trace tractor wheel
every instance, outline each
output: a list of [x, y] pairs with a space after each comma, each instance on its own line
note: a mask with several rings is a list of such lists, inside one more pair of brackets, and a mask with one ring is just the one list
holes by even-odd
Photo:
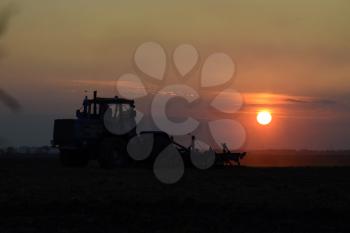
[[98, 159], [98, 161], [101, 167], [105, 169], [110, 169], [127, 167], [130, 163], [130, 159], [126, 152], [126, 144], [123, 140], [111, 139], [109, 140], [104, 140], [100, 145]]
[[88, 156], [83, 153], [82, 151], [78, 150], [60, 150], [60, 159], [63, 166], [70, 167], [84, 167], [88, 165], [89, 160]]

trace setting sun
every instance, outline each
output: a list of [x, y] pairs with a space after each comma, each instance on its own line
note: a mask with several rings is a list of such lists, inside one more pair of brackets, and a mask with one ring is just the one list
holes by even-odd
[[272, 116], [270, 112], [268, 111], [260, 111], [259, 113], [258, 111], [257, 118], [257, 122], [262, 125], [266, 125], [270, 124], [272, 120]]

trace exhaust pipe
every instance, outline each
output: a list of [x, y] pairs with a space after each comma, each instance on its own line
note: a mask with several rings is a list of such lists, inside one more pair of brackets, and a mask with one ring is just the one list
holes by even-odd
[[97, 91], [94, 91], [93, 96], [93, 114], [96, 115], [97, 113], [97, 106], [96, 101], [97, 95]]

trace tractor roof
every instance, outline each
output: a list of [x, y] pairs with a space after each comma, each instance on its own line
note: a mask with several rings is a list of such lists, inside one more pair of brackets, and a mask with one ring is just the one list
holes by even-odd
[[121, 98], [117, 97], [111, 98], [107, 98], [97, 97], [94, 99], [90, 99], [89, 98], [88, 103], [93, 104], [93, 103], [100, 104], [127, 104], [131, 106], [134, 106], [134, 100], [127, 99]]

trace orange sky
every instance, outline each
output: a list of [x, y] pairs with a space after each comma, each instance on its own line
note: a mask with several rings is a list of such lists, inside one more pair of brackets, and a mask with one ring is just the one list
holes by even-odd
[[[16, 12], [11, 18], [6, 33], [0, 39], [1, 52], [0, 69], [1, 86], [19, 99], [23, 106], [21, 115], [13, 116], [6, 108], [1, 108], [3, 132], [0, 137], [7, 137], [10, 142], [16, 144], [44, 144], [50, 141], [51, 120], [59, 115], [70, 116], [79, 105], [85, 89], [99, 89], [102, 94], [115, 95], [114, 80], [121, 75], [135, 70], [132, 58], [136, 47], [146, 41], [156, 41], [163, 45], [169, 55], [177, 45], [183, 43], [192, 43], [198, 50], [202, 61], [213, 52], [225, 52], [233, 58], [237, 69], [232, 87], [244, 94], [245, 104], [238, 117], [246, 127], [249, 135], [246, 146], [252, 148], [349, 148], [350, 144], [346, 140], [350, 135], [349, 105], [350, 93], [350, 32], [348, 28], [350, 3], [344, 0], [326, 1], [307, 0], [287, 1], [268, 0], [264, 1], [228, 1], [224, 0], [214, 1], [207, 0], [187, 1], [110, 1], [76, 0], [72, 1], [18, 0], [16, 4]], [[261, 108], [269, 108], [275, 118], [270, 126], [263, 128], [256, 125], [255, 117], [256, 111]], [[43, 130], [37, 138], [26, 141], [27, 135], [41, 122], [45, 122], [47, 130]], [[5, 127], [14, 120], [19, 125], [18, 134]], [[0, 8], [13, 1], [5, 0], [0, 3]], [[34, 115], [39, 115], [42, 120], [36, 121]], [[169, 75], [174, 76], [170, 68]]]

